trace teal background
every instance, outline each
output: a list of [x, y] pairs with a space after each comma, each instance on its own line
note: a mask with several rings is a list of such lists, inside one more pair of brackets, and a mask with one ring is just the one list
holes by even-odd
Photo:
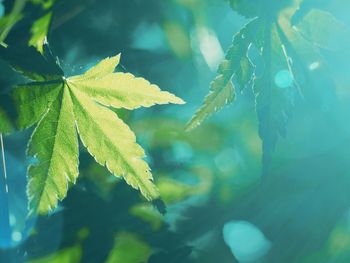
[[[248, 88], [238, 93], [234, 104], [226, 107], [192, 132], [185, 132], [185, 125], [202, 102], [216, 73], [217, 67], [231, 43], [232, 36], [250, 20], [231, 9], [227, 1], [215, 0], [128, 0], [73, 0], [57, 1], [48, 40], [67, 76], [80, 74], [107, 56], [122, 53], [120, 70], [141, 76], [184, 99], [187, 105], [182, 106], [166, 105], [132, 111], [118, 112], [136, 133], [139, 142], [147, 152], [147, 159], [167, 208], [167, 213], [162, 215], [138, 193], [97, 165], [82, 148], [80, 155], [80, 178], [58, 209], [49, 216], [27, 219], [26, 168], [32, 161], [25, 158], [25, 149], [32, 130], [14, 132], [4, 137], [8, 176], [9, 194], [0, 193], [0, 210], [8, 204], [9, 214], [1, 213], [0, 262], [32, 262], [41, 258], [46, 262], [57, 262], [45, 256], [56, 255], [60, 262], [93, 262], [158, 263], [215, 262], [266, 263], [350, 263], [350, 87], [348, 35], [329, 35], [329, 40], [338, 45], [334, 50], [321, 50], [324, 61], [322, 72], [314, 65], [310, 65], [304, 98], [298, 98], [295, 103], [292, 116], [286, 127], [286, 136], [278, 141], [269, 164], [268, 172], [262, 177], [262, 145], [258, 133], [258, 123], [253, 92]], [[300, 11], [293, 19], [297, 20], [314, 8], [325, 10], [350, 27], [350, 3], [345, 0], [324, 1], [318, 0], [305, 0]], [[29, 26], [43, 13], [35, 4], [29, 4], [24, 8], [25, 18], [14, 27], [5, 41], [9, 44], [27, 43]], [[9, 94], [13, 86], [26, 81], [11, 69], [4, 61], [0, 61], [0, 102], [16, 118], [9, 101]], [[283, 89], [291, 89], [291, 75], [282, 70], [274, 78], [276, 85]], [[142, 249], [132, 242], [126, 243], [125, 248], [118, 247], [126, 232], [143, 245]], [[13, 1], [0, 1], [0, 16], [11, 8]], [[273, 9], [279, 1], [265, 1], [264, 9]], [[146, 259], [130, 259], [130, 255], [144, 252]], [[64, 254], [65, 248], [78, 248], [72, 253]], [[76, 250], [80, 256], [80, 261], [76, 259]], [[117, 252], [117, 260], [112, 257]]]

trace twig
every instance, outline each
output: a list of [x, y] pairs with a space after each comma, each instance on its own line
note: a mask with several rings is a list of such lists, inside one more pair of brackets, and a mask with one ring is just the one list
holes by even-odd
[[5, 190], [7, 194], [8, 192], [7, 175], [6, 163], [5, 156], [4, 146], [3, 137], [2, 133], [1, 132], [0, 135], [0, 140], [2, 156], [2, 162], [3, 170], [5, 185]]

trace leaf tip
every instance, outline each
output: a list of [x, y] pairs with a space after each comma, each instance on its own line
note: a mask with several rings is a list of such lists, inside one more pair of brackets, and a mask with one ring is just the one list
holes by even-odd
[[187, 103], [182, 99], [176, 96], [175, 97], [171, 103], [176, 104], [183, 105]]
[[121, 53], [120, 53], [116, 55], [111, 58], [112, 59], [114, 60], [116, 66], [118, 66], [120, 62], [121, 58]]
[[167, 213], [167, 209], [166, 205], [162, 199], [160, 198], [153, 200], [152, 205], [157, 209], [160, 214], [165, 215]]

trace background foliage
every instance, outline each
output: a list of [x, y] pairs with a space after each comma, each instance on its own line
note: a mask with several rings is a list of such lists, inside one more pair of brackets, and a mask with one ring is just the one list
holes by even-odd
[[[40, 51], [46, 35], [67, 76], [80, 75], [102, 59], [119, 53], [123, 54], [121, 69], [147, 79], [184, 99], [188, 103], [183, 106], [154, 107], [132, 111], [118, 109], [118, 113], [137, 135], [138, 142], [145, 150], [161, 196], [167, 207], [167, 214], [161, 215], [157, 209], [119, 179], [112, 177], [106, 169], [96, 164], [84, 149], [80, 149], [80, 178], [70, 190], [67, 197], [50, 216], [27, 217], [26, 176], [27, 165], [33, 162], [25, 157], [25, 150], [32, 130], [20, 132], [14, 129], [17, 114], [11, 95], [14, 86], [28, 81], [12, 70], [6, 61], [0, 60], [0, 131], [8, 133], [4, 138], [7, 164], [9, 193], [5, 195], [3, 178], [0, 193], [0, 261], [9, 262], [199, 262], [337, 262], [342, 263], [350, 260], [350, 241], [349, 237], [350, 177], [348, 165], [350, 160], [350, 128], [348, 119], [350, 102], [348, 63], [350, 56], [349, 45], [350, 5], [346, 0], [325, 1], [319, 0], [289, 1], [267, 0], [253, 6], [249, 0], [169, 0], [165, 1], [65, 0], [24, 0], [8, 1], [0, 1], [0, 40], [11, 46], [34, 46]], [[288, 118], [281, 126], [282, 132], [274, 127], [268, 128], [278, 133], [278, 138], [268, 148], [268, 158], [261, 162], [266, 149], [262, 141], [267, 138], [261, 131], [261, 123], [268, 123], [266, 111], [259, 111], [251, 78], [233, 78], [235, 93], [234, 105], [224, 108], [191, 132], [185, 132], [185, 125], [200, 105], [211, 83], [217, 76], [217, 67], [225, 59], [225, 52], [232, 44], [232, 37], [257, 15], [254, 28], [270, 28], [281, 12], [286, 12], [296, 3], [301, 6], [285, 20], [291, 28], [298, 27], [301, 41], [289, 42], [279, 30], [280, 40], [288, 51], [289, 59], [281, 58], [281, 43], [267, 41], [266, 33], [246, 42], [250, 52], [237, 52], [241, 59], [248, 57], [255, 67], [255, 76], [272, 85], [261, 84], [261, 89], [279, 84], [283, 87], [273, 92], [282, 92], [283, 100], [278, 96], [266, 101], [272, 116], [280, 116], [280, 109], [288, 106]], [[281, 65], [288, 71], [276, 76], [277, 71], [266, 72], [267, 63]], [[274, 44], [280, 52], [265, 53]], [[293, 76], [289, 72], [288, 62], [293, 69]]]

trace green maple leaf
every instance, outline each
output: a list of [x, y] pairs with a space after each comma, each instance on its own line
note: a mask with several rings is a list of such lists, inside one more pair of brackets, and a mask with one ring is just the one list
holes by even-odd
[[197, 111], [187, 125], [187, 130], [191, 130], [198, 126], [206, 119], [214, 113], [222, 109], [226, 105], [234, 101], [235, 97], [235, 89], [232, 80], [234, 78], [238, 79], [238, 84], [242, 90], [245, 86], [252, 78], [254, 70], [254, 67], [249, 58], [247, 53], [251, 42], [251, 37], [254, 36], [257, 20], [253, 20], [244, 27], [234, 36], [232, 45], [228, 50], [224, 61], [219, 66], [218, 71], [218, 75], [215, 80], [211, 84], [209, 93], [205, 99], [202, 106]]
[[29, 142], [28, 155], [34, 157], [37, 162], [29, 167], [28, 174], [28, 187], [29, 205], [31, 212], [47, 213], [57, 206], [58, 200], [65, 198], [69, 185], [75, 183], [78, 176], [78, 136], [87, 150], [99, 164], [107, 167], [112, 174], [123, 177], [127, 183], [135, 189], [139, 189], [145, 198], [149, 200], [158, 198], [159, 194], [152, 181], [152, 176], [149, 166], [143, 159], [145, 154], [141, 146], [137, 144], [135, 135], [125, 123], [108, 107], [134, 109], [141, 107], [149, 107], [155, 104], [166, 104], [170, 103], [181, 104], [185, 102], [168, 92], [161, 91], [156, 85], [151, 84], [143, 78], [138, 78], [129, 73], [114, 72], [115, 68], [119, 64], [120, 55], [105, 59], [82, 75], [66, 78], [62, 76], [57, 77], [58, 70], [51, 70], [49, 75], [36, 74], [32, 71], [28, 72], [23, 70], [25, 63], [16, 67], [39, 81], [17, 87], [13, 93], [19, 115], [18, 124], [21, 129], [37, 124]]
[[[246, 87], [250, 85], [255, 93], [256, 107], [259, 123], [259, 133], [263, 143], [263, 161], [265, 171], [279, 137], [285, 136], [287, 123], [292, 113], [295, 99], [304, 97], [305, 79], [310, 69], [322, 67], [323, 61], [319, 48], [327, 48], [333, 50], [339, 48], [339, 44], [335, 40], [342, 36], [350, 36], [345, 26], [328, 12], [312, 9], [297, 25], [292, 24], [292, 17], [297, 13], [302, 0], [285, 0], [281, 1], [267, 0], [257, 3], [247, 0], [230, 0], [231, 7], [238, 12], [248, 17], [255, 17], [234, 36], [232, 46], [228, 49], [225, 59], [219, 66], [217, 78], [211, 83], [210, 90], [201, 107], [197, 111], [187, 125], [187, 129], [193, 129], [199, 125], [212, 114], [221, 109], [226, 105], [234, 101], [236, 91], [234, 83], [239, 86], [241, 91]], [[258, 77], [255, 73], [255, 61], [248, 57], [248, 51], [254, 46], [259, 52], [263, 62], [262, 74]], [[274, 8], [270, 8], [273, 4]]]

